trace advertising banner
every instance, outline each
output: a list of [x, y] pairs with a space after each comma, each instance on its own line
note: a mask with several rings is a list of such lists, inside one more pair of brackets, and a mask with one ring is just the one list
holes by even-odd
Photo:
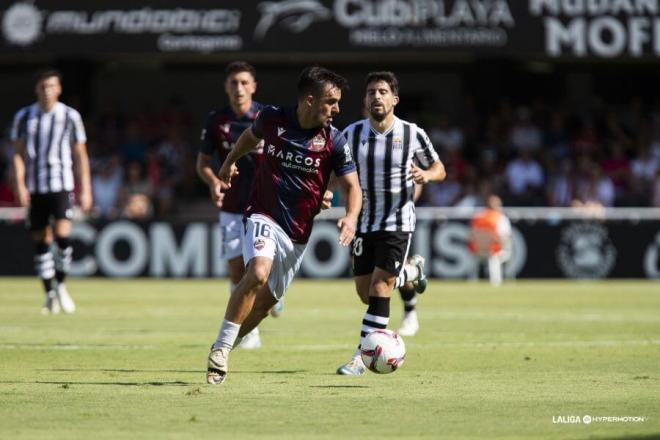
[[386, 53], [395, 58], [399, 54], [481, 54], [490, 56], [570, 58], [656, 58], [660, 53], [660, 0], [335, 0], [225, 1], [199, 0], [182, 3], [169, 0], [136, 3], [128, 0], [100, 0], [92, 2], [80, 0], [20, 0], [4, 2], [0, 7], [0, 53], [17, 54], [89, 55], [179, 53], [200, 54], [249, 52], [255, 54], [300, 53]]
[[[621, 220], [607, 221], [554, 219], [550, 220], [521, 220], [513, 223], [513, 251], [511, 260], [505, 265], [505, 276], [511, 278], [561, 278], [584, 279], [619, 278], [660, 278], [660, 220]], [[219, 259], [220, 229], [213, 223], [195, 222], [176, 224], [160, 222], [148, 223], [116, 222], [101, 224], [76, 223], [73, 232], [74, 249], [73, 276], [137, 277], [220, 277], [226, 275], [224, 263]], [[466, 220], [418, 220], [412, 251], [426, 257], [429, 277], [460, 279], [473, 277], [477, 266], [466, 244], [470, 233]], [[317, 220], [301, 267], [301, 276], [317, 278], [351, 277], [349, 250], [339, 245], [335, 220]], [[32, 247], [28, 232], [22, 224], [0, 223], [0, 235], [5, 251], [0, 256], [0, 275], [33, 275]]]

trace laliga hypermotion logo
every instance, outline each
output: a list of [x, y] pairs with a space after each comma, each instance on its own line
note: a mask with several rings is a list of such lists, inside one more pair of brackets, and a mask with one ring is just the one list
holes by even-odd
[[299, 33], [305, 30], [315, 21], [329, 20], [332, 16], [332, 12], [316, 0], [287, 0], [280, 2], [263, 2], [259, 4], [257, 8], [261, 13], [261, 17], [254, 31], [254, 38], [257, 40], [263, 40], [268, 30], [280, 21], [280, 26], [294, 33]]
[[35, 42], [38, 38], [41, 32], [42, 22], [42, 13], [33, 5], [29, 3], [16, 3], [6, 10], [2, 19], [2, 32], [6, 40], [10, 43], [19, 46], [27, 46]]

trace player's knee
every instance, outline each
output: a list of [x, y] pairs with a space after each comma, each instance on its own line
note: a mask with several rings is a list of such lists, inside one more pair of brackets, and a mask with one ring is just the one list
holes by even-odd
[[270, 268], [264, 265], [255, 264], [251, 266], [249, 272], [253, 287], [257, 287], [261, 288], [267, 284], [270, 273]]
[[390, 285], [384, 280], [376, 280], [371, 283], [371, 288], [370, 290], [376, 294], [378, 296], [387, 296], [387, 294], [391, 293], [392, 289]]

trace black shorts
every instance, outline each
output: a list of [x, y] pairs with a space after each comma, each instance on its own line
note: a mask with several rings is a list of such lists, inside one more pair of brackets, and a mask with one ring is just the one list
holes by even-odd
[[72, 205], [73, 193], [67, 191], [59, 192], [39, 194], [30, 194], [31, 199], [28, 218], [28, 226], [30, 230], [41, 230], [47, 227], [50, 223], [51, 218], [55, 220], [72, 219]]
[[355, 276], [359, 276], [369, 274], [373, 272], [375, 267], [382, 269], [396, 276], [399, 274], [407, 257], [411, 241], [412, 233], [408, 232], [399, 232], [379, 231], [368, 233], [357, 233], [353, 241], [351, 252], [353, 259], [353, 271]]

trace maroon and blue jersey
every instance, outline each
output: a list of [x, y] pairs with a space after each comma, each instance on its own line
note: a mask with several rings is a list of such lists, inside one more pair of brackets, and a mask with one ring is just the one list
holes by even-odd
[[331, 173], [341, 176], [357, 171], [349, 147], [342, 133], [333, 126], [310, 129], [304, 129], [299, 126], [295, 107], [268, 107], [263, 108], [251, 128], [254, 135], [264, 140], [264, 150], [263, 161], [257, 172], [254, 186], [244, 215], [262, 214], [274, 219], [294, 243], [306, 243], [311, 233], [314, 218], [321, 209], [322, 201]]
[[[252, 125], [263, 105], [254, 101], [247, 113], [237, 116], [229, 106], [220, 110], [212, 111], [207, 117], [201, 137], [202, 143], [199, 150], [202, 154], [212, 155], [217, 152], [221, 163], [225, 161], [228, 154], [243, 131]], [[221, 210], [225, 212], [243, 214], [252, 186], [257, 168], [262, 159], [261, 149], [242, 157], [236, 164], [240, 173], [232, 179], [231, 186], [225, 194]]]

